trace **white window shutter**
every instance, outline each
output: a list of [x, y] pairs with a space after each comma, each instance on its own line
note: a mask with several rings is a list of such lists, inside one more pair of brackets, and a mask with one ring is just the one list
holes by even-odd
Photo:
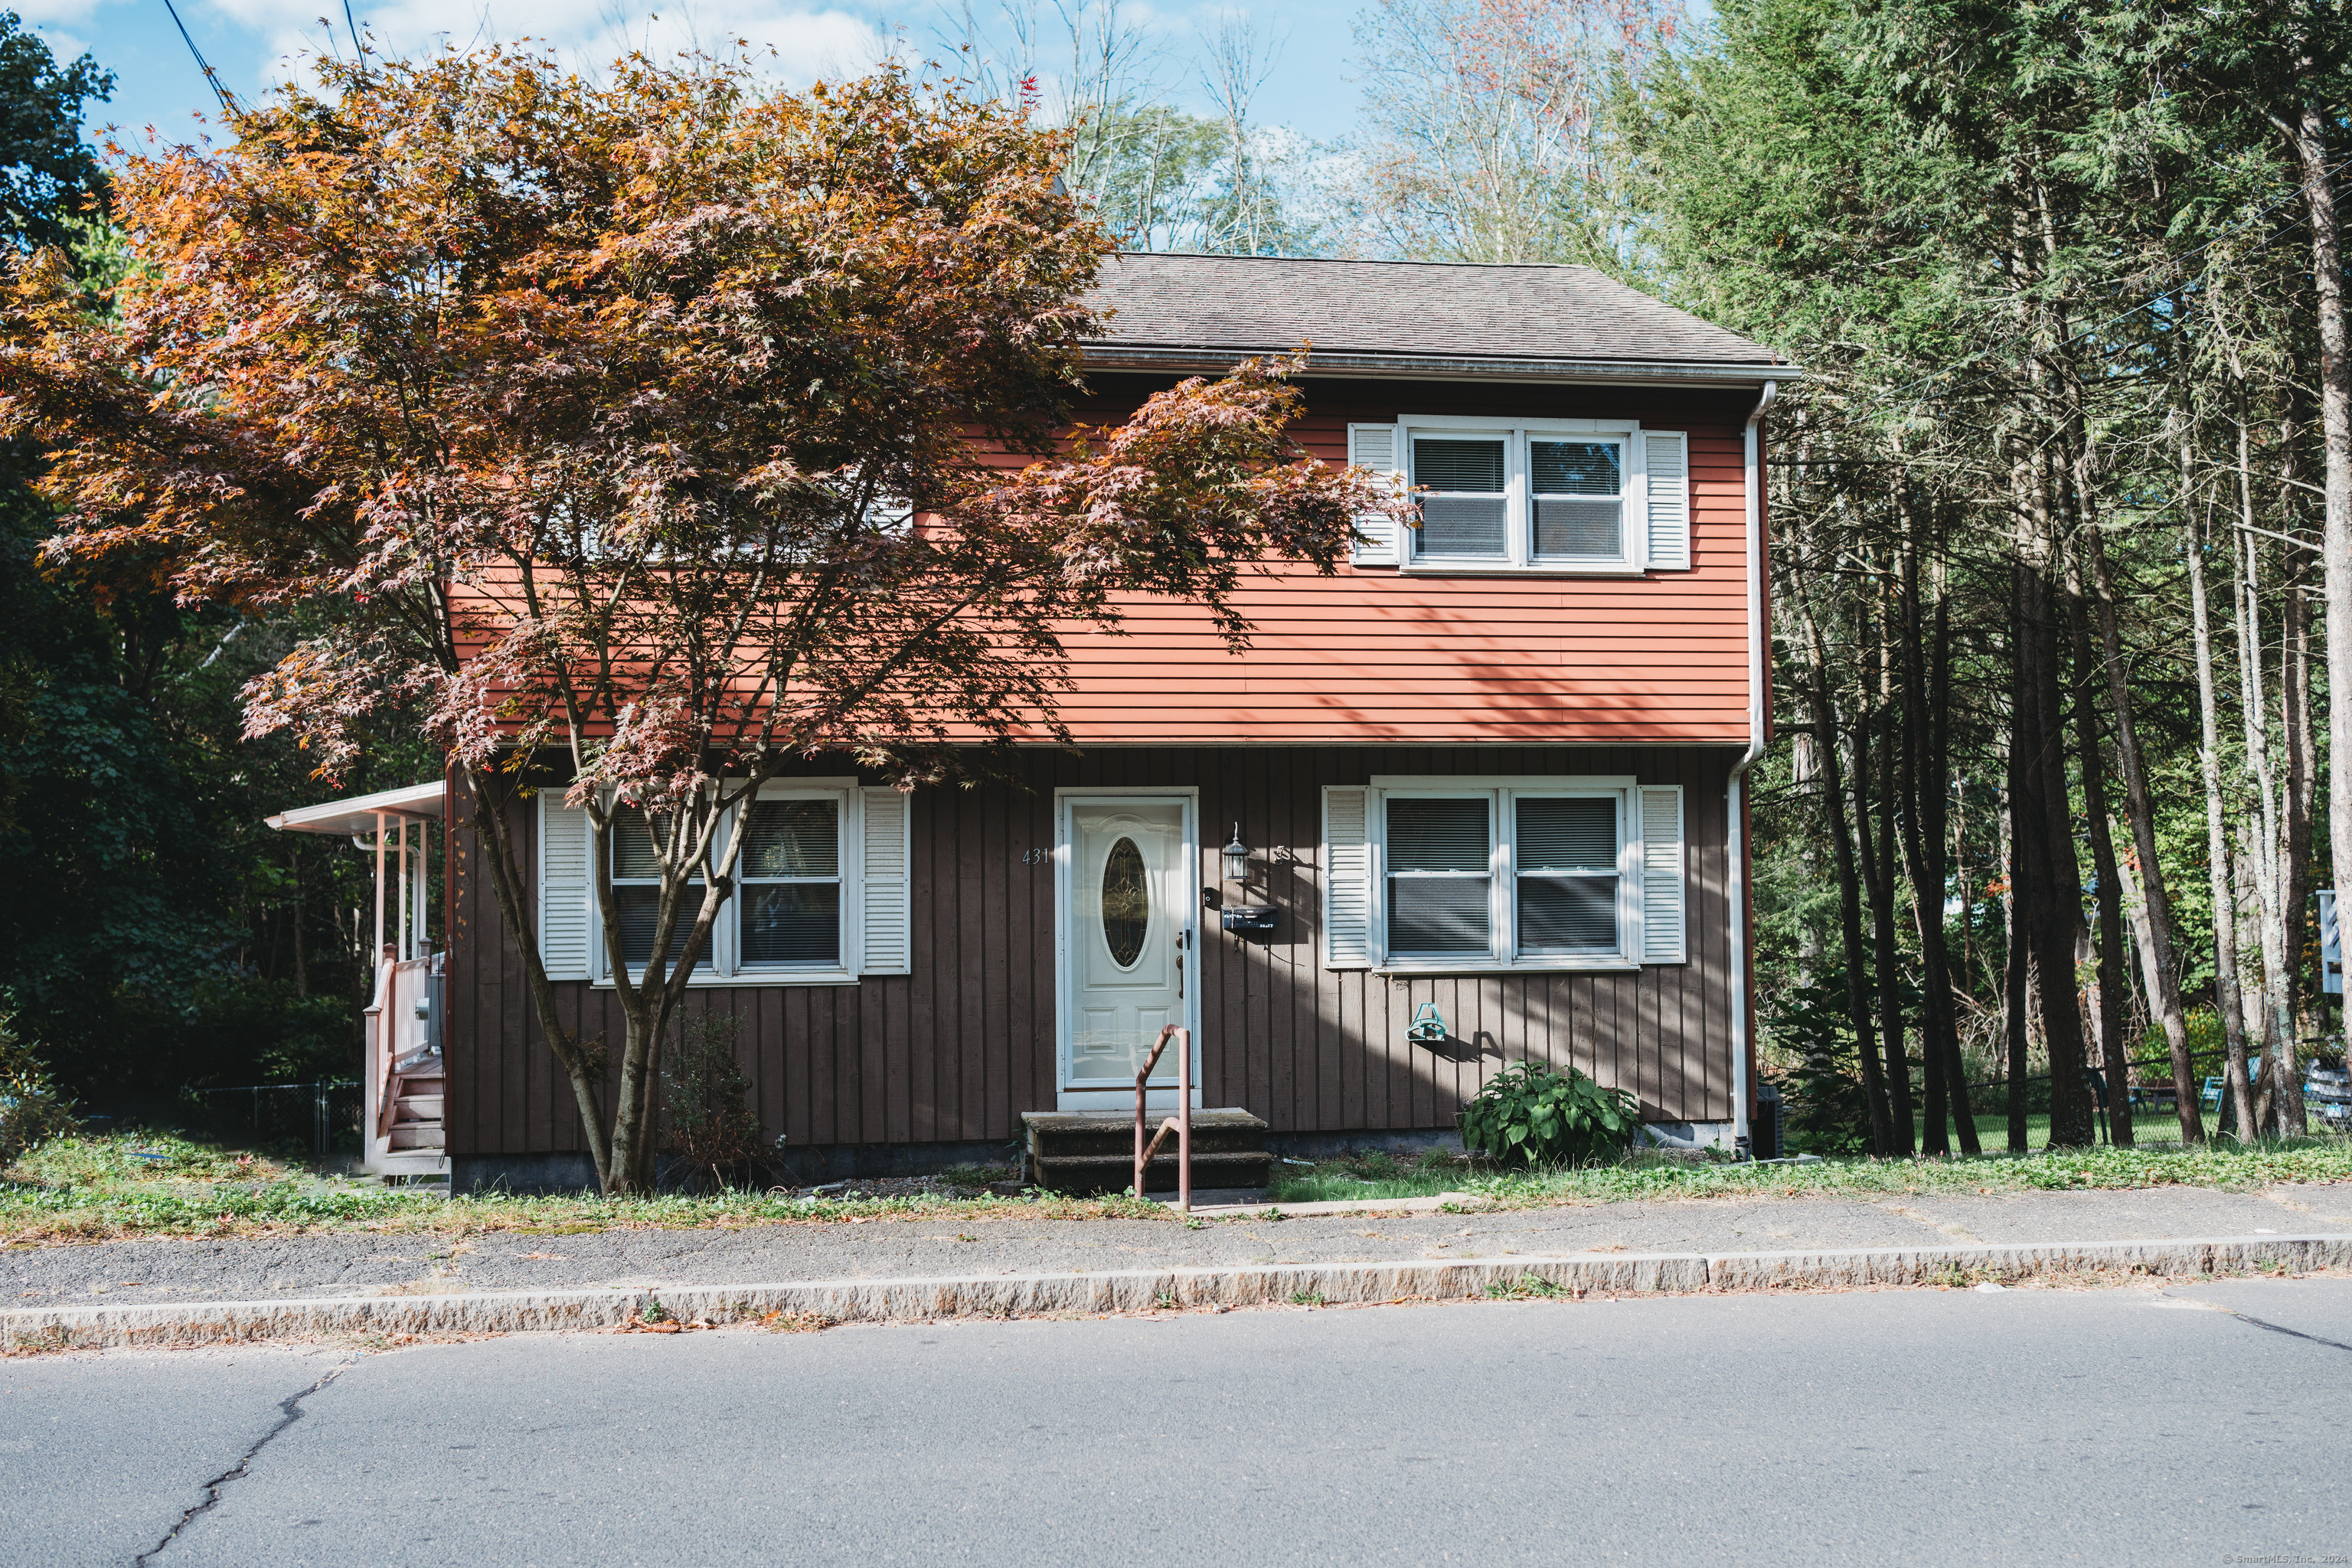
[[1647, 491], [1647, 547], [1649, 566], [1654, 569], [1687, 569], [1691, 563], [1690, 535], [1690, 491], [1686, 434], [1679, 432], [1649, 432], [1643, 436]]
[[585, 980], [591, 978], [590, 963], [593, 892], [590, 861], [591, 837], [587, 812], [564, 805], [561, 790], [541, 790], [537, 796], [540, 809], [539, 949], [549, 980]]
[[1368, 832], [1368, 789], [1359, 786], [1327, 786], [1323, 791], [1323, 932], [1326, 967], [1335, 970], [1366, 969], [1371, 967], [1371, 859]]
[[1667, 964], [1685, 962], [1685, 884], [1682, 787], [1644, 785], [1639, 790], [1643, 849], [1643, 964]]
[[[1350, 424], [1348, 427], [1349, 464], [1386, 476], [1400, 470], [1397, 426], [1391, 424], [1370, 425]], [[1371, 515], [1356, 519], [1356, 527], [1370, 542], [1358, 543], [1351, 559], [1356, 565], [1398, 565], [1397, 522], [1384, 516]]]
[[909, 847], [909, 796], [894, 788], [863, 789], [863, 843], [859, 852], [861, 871], [862, 945], [860, 973], [902, 974], [911, 972]]

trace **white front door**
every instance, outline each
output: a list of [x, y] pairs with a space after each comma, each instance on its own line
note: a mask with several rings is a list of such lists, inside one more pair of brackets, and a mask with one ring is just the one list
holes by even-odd
[[[1199, 1103], [1196, 840], [1189, 795], [1071, 792], [1062, 795], [1056, 861], [1061, 870], [1057, 916], [1059, 959], [1060, 1110], [1132, 1107], [1134, 1079], [1164, 1025], [1191, 1027], [1194, 1043], [1194, 1100]], [[1172, 1044], [1153, 1074], [1154, 1102], [1172, 1102], [1177, 1060]]]

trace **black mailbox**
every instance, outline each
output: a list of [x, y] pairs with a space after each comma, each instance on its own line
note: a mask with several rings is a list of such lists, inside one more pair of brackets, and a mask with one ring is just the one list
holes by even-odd
[[1270, 906], [1242, 906], [1224, 909], [1221, 911], [1223, 929], [1227, 932], [1244, 936], [1269, 935], [1276, 930], [1278, 910]]

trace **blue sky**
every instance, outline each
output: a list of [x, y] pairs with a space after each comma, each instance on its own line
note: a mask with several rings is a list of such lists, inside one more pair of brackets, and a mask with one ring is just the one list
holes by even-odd
[[[541, 39], [585, 60], [607, 60], [627, 46], [650, 41], [659, 49], [740, 37], [777, 51], [777, 75], [793, 85], [868, 63], [898, 36], [929, 50], [950, 22], [947, 8], [933, 2], [900, 7], [825, 0], [352, 0], [359, 24], [395, 48], [416, 48], [446, 35], [461, 44], [480, 37]], [[1292, 0], [1255, 8], [1161, 0], [1121, 7], [1161, 49], [1159, 75], [1176, 101], [1207, 107], [1198, 81], [1200, 29], [1237, 16], [1284, 45], [1260, 100], [1258, 119], [1328, 140], [1349, 129], [1356, 101], [1349, 24], [1359, 0]], [[198, 134], [194, 115], [214, 106], [209, 92], [163, 0], [1, 0], [67, 59], [86, 49], [120, 79], [112, 101], [93, 110], [92, 126], [112, 123], [135, 135], [150, 124], [172, 141]], [[295, 71], [298, 52], [320, 40], [318, 17], [331, 13], [341, 36], [342, 0], [176, 0], [193, 40], [233, 91], [253, 94]], [[972, 0], [983, 20], [997, 0]]]

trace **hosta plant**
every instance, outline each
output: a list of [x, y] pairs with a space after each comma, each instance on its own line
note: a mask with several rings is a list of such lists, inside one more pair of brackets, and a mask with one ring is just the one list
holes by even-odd
[[1640, 1128], [1639, 1102], [1624, 1090], [1604, 1087], [1571, 1066], [1564, 1074], [1538, 1062], [1521, 1062], [1497, 1072], [1459, 1115], [1465, 1146], [1503, 1162], [1528, 1165], [1588, 1163], [1618, 1152], [1634, 1137]]

